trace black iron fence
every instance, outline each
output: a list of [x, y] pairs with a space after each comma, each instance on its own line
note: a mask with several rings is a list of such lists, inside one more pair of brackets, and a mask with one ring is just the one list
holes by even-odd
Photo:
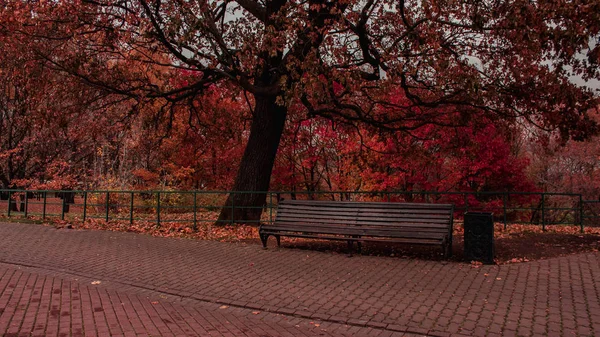
[[[462, 219], [462, 215], [468, 211], [478, 211], [493, 212], [495, 222], [503, 223], [505, 227], [514, 224], [532, 224], [544, 227], [555, 225], [571, 225], [580, 226], [581, 230], [586, 226], [600, 226], [600, 201], [583, 200], [582, 194], [564, 193], [509, 192], [449, 192], [359, 191], [330, 191], [314, 192], [270, 191], [266, 192], [248, 191], [78, 191], [25, 190], [0, 190], [0, 213], [10, 217], [25, 217], [56, 218], [74, 220], [100, 219], [106, 221], [124, 221], [133, 224], [138, 221], [151, 222], [158, 226], [170, 222], [184, 223], [195, 229], [201, 224], [218, 222], [219, 211], [223, 208], [230, 208], [235, 216], [241, 208], [260, 208], [263, 214], [259, 220], [238, 219], [234, 217], [223, 222], [230, 223], [246, 223], [273, 222], [278, 204], [281, 199], [302, 199], [325, 200], [407, 202], [453, 203], [456, 211], [455, 219]], [[230, 198], [231, 204], [225, 204], [229, 194], [246, 194], [249, 193], [266, 193], [266, 201], [263, 206], [253, 207], [235, 206], [235, 198]]]

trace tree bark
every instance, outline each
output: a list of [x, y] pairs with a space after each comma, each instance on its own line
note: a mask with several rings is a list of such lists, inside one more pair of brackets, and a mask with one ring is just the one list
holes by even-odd
[[283, 130], [287, 114], [287, 107], [278, 105], [274, 96], [256, 96], [253, 118], [248, 142], [239, 167], [232, 191], [237, 192], [229, 195], [221, 211], [217, 224], [222, 225], [238, 223], [258, 224], [266, 201], [266, 193], [269, 189], [272, 170]]

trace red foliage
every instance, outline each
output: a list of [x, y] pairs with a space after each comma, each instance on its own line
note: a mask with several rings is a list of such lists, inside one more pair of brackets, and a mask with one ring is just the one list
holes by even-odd
[[[572, 193], [582, 193], [585, 199], [596, 200], [600, 199], [600, 137], [595, 136], [584, 142], [571, 141], [564, 142], [554, 134], [545, 133], [527, 140], [525, 150], [531, 159], [531, 164], [528, 168], [528, 173], [541, 189], [547, 191], [560, 191]], [[590, 111], [590, 117], [600, 121], [600, 113]]]
[[[529, 159], [513, 152], [511, 140], [508, 136], [515, 131], [509, 127], [481, 118], [461, 127], [445, 127], [430, 125], [419, 128], [410, 133], [402, 132], [384, 132], [365, 127], [354, 129], [325, 120], [314, 119], [291, 122], [286, 131], [275, 168], [272, 186], [277, 190], [307, 191], [330, 190], [405, 191], [535, 191], [534, 183], [525, 175]], [[449, 118], [459, 117], [458, 113], [449, 114]]]
[[[0, 134], [1, 183], [3, 187], [61, 188], [134, 188], [229, 189], [248, 172], [237, 172], [256, 112], [258, 99], [264, 100], [265, 116], [286, 115], [287, 123], [271, 181], [271, 189], [300, 191], [331, 190], [466, 191], [498, 191], [571, 190], [595, 197], [598, 193], [597, 145], [568, 143], [566, 148], [553, 147], [570, 139], [579, 139], [598, 131], [585, 111], [599, 101], [593, 93], [570, 82], [568, 69], [585, 79], [598, 79], [598, 48], [587, 50], [600, 31], [598, 6], [566, 2], [494, 2], [484, 11], [479, 2], [435, 2], [414, 6], [401, 2], [390, 5], [373, 1], [287, 2], [285, 6], [263, 6], [261, 2], [153, 2], [100, 0], [91, 2], [69, 1], [14, 1], [0, 7], [0, 67], [2, 127]], [[556, 132], [543, 147], [522, 151], [521, 140], [528, 130], [515, 127], [520, 121], [529, 121]], [[253, 172], [246, 186], [268, 187], [251, 184], [266, 172]], [[240, 14], [224, 19], [234, 5]], [[279, 132], [257, 128], [261, 133]], [[528, 171], [528, 156], [533, 164]]]

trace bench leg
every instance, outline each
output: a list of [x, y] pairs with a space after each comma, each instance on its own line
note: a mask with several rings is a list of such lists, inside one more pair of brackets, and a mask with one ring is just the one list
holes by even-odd
[[447, 259], [451, 257], [452, 255], [452, 246], [448, 241], [443, 247], [443, 254], [445, 259]]
[[362, 242], [358, 241], [357, 244], [357, 249], [359, 254], [362, 254]]
[[351, 240], [346, 241], [348, 242], [348, 249], [349, 253], [348, 257], [352, 257], [353, 255], [353, 241]]
[[268, 248], [267, 247], [267, 245], [268, 235], [260, 235], [260, 239], [262, 243], [264, 249]]
[[279, 248], [281, 246], [280, 237], [281, 236], [277, 235], [275, 236], [277, 243], [277, 247]]

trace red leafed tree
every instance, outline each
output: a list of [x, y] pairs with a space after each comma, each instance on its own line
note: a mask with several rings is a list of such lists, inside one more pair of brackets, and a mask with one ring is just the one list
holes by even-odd
[[[19, 0], [2, 6], [3, 23], [11, 19], [16, 33], [36, 36], [40, 44], [34, 49], [57, 69], [70, 73], [94, 86], [104, 88], [139, 102], [158, 99], [167, 106], [185, 102], [219, 82], [225, 82], [247, 95], [252, 106], [251, 129], [232, 189], [243, 191], [264, 191], [268, 189], [273, 165], [290, 106], [301, 103], [307, 118], [319, 116], [347, 123], [363, 123], [385, 130], [412, 132], [429, 125], [455, 127], [464, 126], [477, 115], [485, 115], [491, 120], [528, 121], [547, 128], [560, 130], [562, 137], [582, 138], [595, 129], [584, 112], [598, 103], [592, 92], [572, 84], [567, 78], [574, 72], [585, 79], [598, 78], [597, 50], [588, 50], [600, 32], [600, 4], [596, 1], [571, 2], [567, 1], [378, 1], [273, 0], [201, 1], [192, 2], [152, 0], [39, 1]], [[229, 208], [223, 208], [220, 219], [258, 219], [266, 194], [258, 192], [232, 195], [236, 214]], [[185, 86], [174, 86], [166, 79], [178, 73], [167, 69], [184, 70], [194, 74]], [[404, 99], [395, 103], [387, 98], [389, 91], [401, 92]], [[448, 111], [460, 111], [458, 118], [447, 119]]]
[[[367, 128], [350, 130], [341, 126], [336, 126], [326, 120], [312, 119], [296, 124], [285, 133], [274, 171], [274, 183], [277, 190], [312, 192], [320, 190], [415, 191], [534, 191], [536, 187], [526, 174], [529, 160], [517, 151], [508, 135], [514, 132], [509, 126], [484, 120], [474, 121], [465, 126], [451, 127], [430, 126], [421, 128], [412, 134], [397, 132], [384, 132]], [[338, 135], [343, 130], [343, 136]]]
[[119, 177], [133, 180], [134, 188], [142, 189], [146, 188], [153, 189], [172, 188], [225, 190], [230, 189], [233, 182], [232, 176], [236, 171], [247, 138], [244, 133], [245, 125], [244, 121], [249, 115], [245, 105], [225, 87], [214, 87], [190, 103], [195, 112], [191, 117], [188, 111], [182, 107], [177, 107], [168, 121], [156, 122], [155, 111], [151, 110], [135, 122], [131, 129], [126, 166], [122, 171], [133, 173], [133, 177]]
[[35, 52], [34, 39], [29, 37], [16, 40], [14, 35], [7, 31], [4, 20], [0, 27], [0, 121], [0, 185], [3, 189], [16, 188], [72, 189], [87, 176], [88, 160], [95, 148], [96, 142], [100, 136], [121, 128], [109, 122], [115, 116], [113, 107], [120, 98], [92, 87], [82, 85], [78, 79], [66, 74], [49, 69]]
[[[600, 200], [600, 145], [598, 136], [592, 137], [584, 142], [577, 142], [570, 140], [564, 143], [556, 134], [537, 131], [524, 134], [524, 151], [531, 160], [531, 164], [528, 170], [531, 177], [543, 191], [562, 191], [570, 193], [581, 193], [585, 199]], [[600, 120], [600, 107], [590, 112], [590, 116], [596, 120]], [[535, 133], [542, 133], [542, 135], [535, 135]]]

